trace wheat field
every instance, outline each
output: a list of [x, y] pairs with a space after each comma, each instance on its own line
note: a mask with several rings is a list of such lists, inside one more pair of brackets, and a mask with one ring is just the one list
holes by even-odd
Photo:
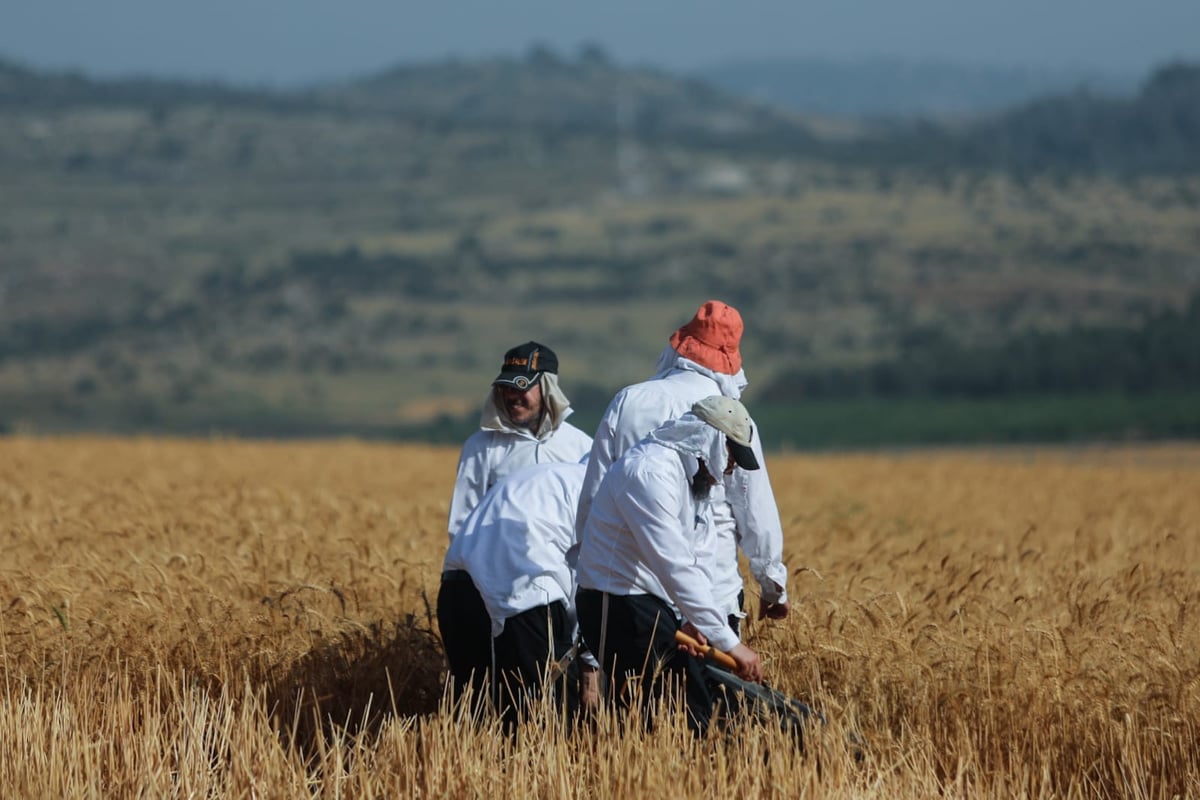
[[949, 451], [848, 455], [777, 455], [768, 462], [784, 522], [793, 612], [784, 622], [750, 624], [746, 638], [762, 655], [769, 683], [820, 709], [827, 721], [809, 730], [803, 754], [776, 727], [748, 720], [696, 742], [676, 716], [647, 733], [637, 721], [602, 714], [591, 728], [571, 731], [546, 708], [514, 738], [459, 718], [444, 700], [442, 656], [433, 615], [456, 452], [446, 449], [340, 441], [319, 443], [0, 437], [0, 797], [634, 797], [638, 796], [1200, 798], [1200, 446]]

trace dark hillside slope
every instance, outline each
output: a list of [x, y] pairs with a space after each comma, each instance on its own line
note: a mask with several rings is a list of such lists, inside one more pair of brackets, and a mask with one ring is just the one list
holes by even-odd
[[853, 161], [939, 165], [943, 168], [997, 168], [1028, 174], [1043, 172], [1079, 172], [1121, 174], [1188, 172], [1200, 171], [1200, 64], [1175, 63], [1157, 70], [1133, 99], [1098, 96], [1087, 91], [1045, 97], [989, 119], [956, 129], [919, 122], [911, 130], [860, 141], [842, 151], [840, 157]]
[[1101, 93], [1133, 93], [1137, 85], [1131, 78], [1078, 70], [1060, 70], [974, 65], [933, 60], [912, 60], [893, 58], [842, 60], [815, 58], [766, 58], [725, 61], [698, 70], [697, 77], [729, 91], [753, 97], [802, 113], [869, 118], [912, 118], [923, 116], [981, 114], [1015, 106], [1036, 97], [1057, 94], [1085, 85]]
[[1185, 170], [1200, 170], [1200, 65], [1175, 64], [1156, 71], [1136, 98], [1127, 101], [1099, 98], [1081, 94], [1035, 102], [971, 132], [965, 141], [961, 156], [968, 163], [996, 160], [1002, 165], [1034, 170], [1062, 167], [1087, 170], [1124, 172]]
[[0, 57], [0, 110], [61, 110], [82, 107], [110, 107], [167, 109], [190, 105], [206, 105], [257, 109], [267, 111], [291, 110], [312, 107], [308, 92], [287, 92], [241, 88], [222, 83], [169, 80], [149, 77], [114, 80], [95, 79], [77, 72], [59, 72], [34, 70]]

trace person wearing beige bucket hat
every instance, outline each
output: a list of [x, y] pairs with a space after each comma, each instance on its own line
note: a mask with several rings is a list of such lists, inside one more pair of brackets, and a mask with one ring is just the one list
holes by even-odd
[[[610, 402], [595, 431], [576, 518], [576, 531], [582, 542], [593, 499], [607, 470], [627, 451], [660, 425], [688, 413], [696, 402], [715, 394], [738, 400], [747, 383], [739, 347], [745, 325], [737, 309], [717, 299], [703, 302], [690, 320], [670, 335], [667, 346], [660, 355], [651, 379], [622, 388]], [[737, 552], [740, 547], [760, 588], [759, 618], [780, 619], [789, 612], [786, 590], [787, 570], [782, 561], [782, 527], [762, 452], [761, 437], [755, 436], [751, 446], [761, 470], [736, 469], [713, 490], [712, 523], [717, 533], [717, 549], [714, 559], [715, 592], [736, 631], [743, 613], [744, 582], [738, 568]]]
[[631, 682], [641, 686], [640, 700], [649, 723], [663, 690], [681, 680], [691, 729], [698, 735], [705, 735], [716, 700], [694, 651], [679, 647], [675, 634], [681, 630], [701, 645], [709, 644], [732, 657], [734, 673], [753, 684], [763, 680], [759, 656], [741, 641], [715, 591], [709, 556], [713, 552], [716, 531], [700, 521], [709, 514], [712, 494], [736, 468], [756, 472], [760, 465], [753, 447], [754, 427], [748, 413], [738, 400], [717, 395], [699, 399], [686, 413], [659, 426], [621, 456], [604, 475], [577, 550], [577, 609], [582, 638], [608, 681], [609, 696], [622, 706], [629, 702]]

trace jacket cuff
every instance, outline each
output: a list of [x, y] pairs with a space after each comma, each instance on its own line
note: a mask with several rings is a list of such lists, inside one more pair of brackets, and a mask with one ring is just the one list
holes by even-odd
[[766, 603], [787, 603], [786, 581], [787, 577], [786, 567], [777, 562], [767, 566], [760, 571], [752, 570], [760, 586], [762, 598]]
[[729, 627], [724, 627], [716, 636], [707, 636], [709, 644], [717, 649], [727, 652], [737, 646], [741, 642], [738, 637]]

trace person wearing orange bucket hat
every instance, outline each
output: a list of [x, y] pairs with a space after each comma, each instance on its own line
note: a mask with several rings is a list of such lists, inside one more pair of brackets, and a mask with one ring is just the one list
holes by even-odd
[[690, 321], [675, 331], [669, 338], [669, 345], [676, 355], [724, 375], [735, 375], [742, 370], [742, 361], [739, 347], [744, 328], [742, 318], [737, 310], [723, 302], [710, 300], [701, 305]]
[[[745, 326], [738, 310], [720, 300], [703, 302], [691, 319], [672, 333], [656, 364], [652, 378], [621, 389], [610, 402], [594, 434], [576, 518], [576, 530], [581, 542], [594, 497], [608, 469], [626, 452], [662, 424], [685, 415], [697, 401], [716, 394], [738, 400], [747, 383], [739, 346]], [[756, 432], [752, 443], [760, 470], [735, 469], [713, 490], [710, 523], [715, 529], [714, 592], [736, 633], [743, 615], [744, 582], [738, 570], [737, 548], [746, 555], [752, 574], [761, 589], [759, 618], [779, 619], [787, 615], [789, 607], [786, 591], [787, 570], [782, 561], [782, 527], [763, 455], [760, 436]]]

